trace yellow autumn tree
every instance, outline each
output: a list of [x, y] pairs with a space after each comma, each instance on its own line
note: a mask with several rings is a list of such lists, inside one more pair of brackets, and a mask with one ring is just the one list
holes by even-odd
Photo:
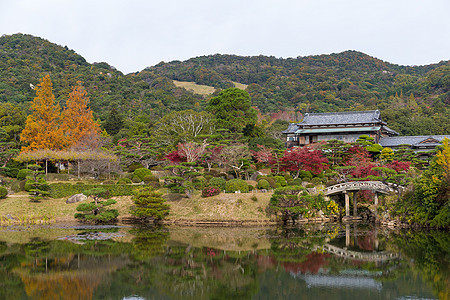
[[437, 159], [437, 163], [442, 167], [444, 171], [444, 176], [448, 179], [446, 180], [450, 180], [450, 139], [446, 138], [443, 141], [443, 147], [442, 151], [438, 151], [437, 156], [436, 154]]
[[49, 75], [46, 75], [36, 87], [36, 96], [33, 101], [31, 109], [32, 109], [32, 114], [27, 117], [26, 124], [24, 129], [21, 134], [20, 140], [29, 145], [22, 148], [22, 152], [43, 149], [60, 150], [65, 148], [67, 144], [60, 126], [61, 120], [60, 105], [55, 102], [55, 98], [52, 92], [52, 83]]
[[66, 104], [66, 107], [62, 114], [62, 122], [61, 127], [67, 139], [68, 147], [71, 148], [95, 148], [97, 142], [101, 132], [99, 124], [94, 121], [92, 110], [88, 107], [89, 99], [86, 91], [79, 80], [76, 86], [72, 87], [72, 91], [69, 95], [69, 98]]

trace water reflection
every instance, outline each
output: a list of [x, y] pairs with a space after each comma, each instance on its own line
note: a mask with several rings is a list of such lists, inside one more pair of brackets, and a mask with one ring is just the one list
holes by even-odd
[[336, 224], [328, 226], [281, 228], [103, 228], [66, 229], [53, 232], [49, 229], [38, 238], [32, 238], [23, 243], [15, 243], [23, 233], [6, 230], [0, 231], [0, 299], [282, 299], [351, 299], [363, 296], [368, 299], [433, 298], [448, 299], [449, 281], [449, 238], [447, 232], [392, 232], [362, 225], [345, 225]]

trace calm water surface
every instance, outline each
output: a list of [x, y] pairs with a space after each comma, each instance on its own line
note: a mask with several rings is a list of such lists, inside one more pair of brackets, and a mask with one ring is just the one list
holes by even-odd
[[349, 225], [334, 224], [325, 226], [286, 228], [162, 228], [102, 227], [38, 227], [30, 228], [16, 227], [0, 228], [0, 299], [365, 299], [449, 299], [450, 280], [449, 267], [450, 236], [448, 232], [436, 231], [421, 232], [405, 231], [390, 231], [365, 225]]

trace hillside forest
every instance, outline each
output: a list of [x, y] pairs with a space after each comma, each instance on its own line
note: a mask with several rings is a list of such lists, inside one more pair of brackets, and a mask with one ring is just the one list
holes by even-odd
[[[448, 61], [431, 65], [410, 67], [394, 65], [355, 51], [348, 51], [336, 54], [284, 59], [264, 56], [244, 57], [229, 55], [213, 55], [160, 64], [126, 76], [105, 62], [91, 64], [72, 50], [29, 35], [16, 34], [0, 37], [0, 138], [2, 175], [16, 178], [24, 168], [31, 181], [27, 189], [39, 200], [47, 194], [38, 172], [39, 166], [29, 168], [29, 164], [40, 164], [47, 173], [58, 173], [87, 174], [97, 179], [107, 177], [137, 183], [144, 182], [158, 189], [162, 185], [172, 193], [185, 193], [188, 198], [198, 190], [206, 198], [221, 192], [247, 191], [254, 188], [265, 190], [278, 189], [266, 212], [282, 217], [284, 222], [295, 220], [300, 214], [311, 213], [311, 209], [298, 209], [299, 203], [325, 203], [320, 195], [304, 197], [286, 207], [287, 195], [304, 190], [304, 182], [313, 185], [329, 185], [349, 180], [381, 180], [397, 188], [399, 201], [388, 212], [404, 221], [437, 226], [448, 226], [450, 179], [450, 157], [448, 141], [437, 149], [432, 161], [420, 161], [415, 154], [407, 149], [396, 151], [373, 144], [368, 137], [363, 136], [354, 144], [346, 144], [335, 141], [290, 151], [285, 149], [281, 132], [292, 122], [302, 120], [303, 113], [379, 109], [383, 120], [393, 129], [404, 135], [441, 135], [450, 133], [450, 65]], [[183, 89], [177, 82], [188, 82], [215, 88], [213, 93], [196, 93], [195, 89]], [[134, 174], [138, 169], [165, 171], [163, 182], [150, 173]], [[332, 207], [317, 207], [318, 210], [338, 211], [336, 202]], [[246, 183], [255, 174], [256, 185]], [[400, 187], [414, 186], [407, 192]], [[91, 195], [100, 195], [102, 191], [96, 190]], [[129, 178], [123, 175], [124, 170], [130, 174]]]

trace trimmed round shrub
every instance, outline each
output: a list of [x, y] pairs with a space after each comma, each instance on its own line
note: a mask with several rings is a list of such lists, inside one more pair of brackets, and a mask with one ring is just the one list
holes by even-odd
[[247, 193], [248, 191], [248, 185], [246, 181], [241, 179], [233, 179], [228, 181], [227, 180], [225, 187], [226, 192], [232, 193], [238, 191], [239, 191], [242, 193]]
[[217, 195], [219, 195], [221, 191], [218, 187], [214, 186], [208, 186], [202, 190], [202, 197], [209, 197]]
[[249, 184], [248, 187], [249, 191], [253, 191], [254, 187], [253, 185]]
[[17, 179], [20, 180], [26, 179], [26, 177], [32, 174], [32, 170], [28, 169], [22, 169], [18, 172], [17, 177]]
[[193, 185], [195, 189], [200, 190], [204, 189], [208, 183], [206, 179], [202, 176], [198, 176], [192, 180]]
[[143, 180], [145, 184], [146, 183], [147, 184], [151, 182], [159, 182], [159, 178], [158, 177], [153, 175], [148, 175], [150, 176], [145, 176]]
[[283, 187], [286, 186], [287, 186], [287, 182], [285, 178], [282, 176], [275, 176], [275, 179], [278, 184]]
[[140, 168], [144, 168], [145, 167], [141, 164], [136, 162], [134, 163], [132, 163], [129, 167], [128, 165], [127, 171], [131, 173], [135, 171], [135, 170]]
[[140, 177], [136, 176], [135, 176], [131, 179], [132, 183], [139, 183], [143, 181]]
[[109, 180], [105, 180], [107, 181], [103, 181], [102, 184], [115, 184], [115, 181]]
[[0, 199], [2, 199], [6, 198], [6, 197], [8, 193], [7, 189], [5, 187], [1, 186], [0, 187]]
[[291, 181], [293, 182], [289, 185], [296, 186], [300, 186], [302, 185], [302, 181], [304, 181], [300, 178], [297, 178]]
[[118, 184], [130, 184], [132, 183], [131, 179], [125, 177], [120, 179], [119, 179], [117, 183]]
[[271, 188], [275, 189], [276, 187], [276, 180], [272, 177], [267, 177], [263, 179], [267, 180]]
[[222, 190], [225, 190], [226, 180], [224, 178], [218, 177], [214, 177], [209, 180], [209, 185], [217, 187]]
[[321, 178], [316, 177], [311, 180], [311, 181], [314, 185], [318, 185], [322, 183], [322, 182]]
[[142, 182], [146, 176], [150, 176], [153, 175], [151, 171], [149, 169], [145, 168], [137, 168], [133, 173], [133, 178], [136, 177], [138, 177]]
[[284, 177], [288, 183], [290, 180], [293, 180], [293, 177], [289, 174], [285, 174]]
[[257, 187], [258, 189], [262, 189], [269, 190], [270, 189], [270, 185], [268, 181], [266, 179], [262, 179], [258, 181]]

